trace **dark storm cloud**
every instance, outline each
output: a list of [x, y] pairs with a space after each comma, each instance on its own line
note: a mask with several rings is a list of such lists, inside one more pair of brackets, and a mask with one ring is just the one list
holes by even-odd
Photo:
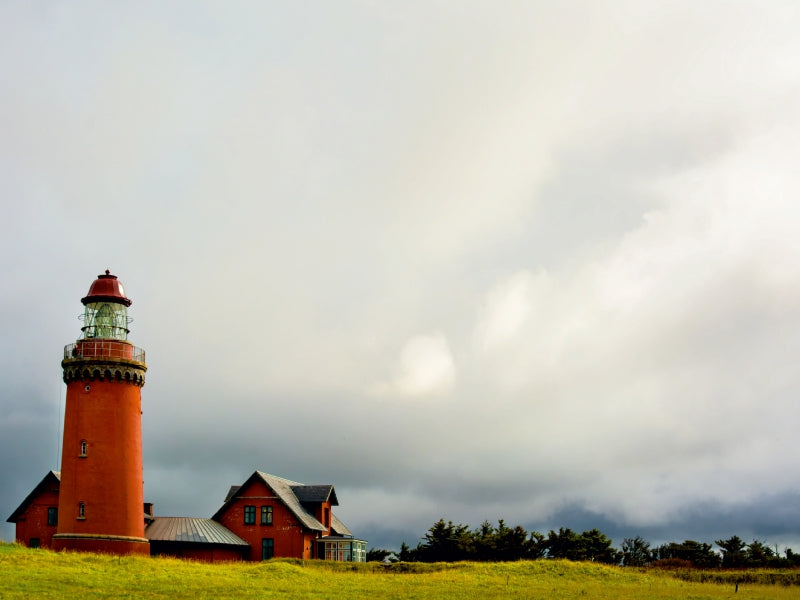
[[711, 544], [718, 540], [737, 535], [747, 542], [757, 540], [773, 546], [777, 543], [782, 554], [787, 546], [795, 550], [800, 541], [800, 511], [798, 507], [798, 495], [795, 491], [776, 494], [764, 494], [749, 502], [728, 506], [707, 502], [685, 506], [673, 520], [660, 526], [646, 525], [635, 525], [610, 519], [606, 516], [574, 506], [561, 509], [545, 522], [529, 524], [529, 528], [546, 534], [551, 528], [568, 527], [578, 532], [597, 528], [613, 539], [615, 547], [619, 548], [625, 538], [640, 536], [651, 542], [651, 547], [670, 542], [682, 542], [688, 539]]

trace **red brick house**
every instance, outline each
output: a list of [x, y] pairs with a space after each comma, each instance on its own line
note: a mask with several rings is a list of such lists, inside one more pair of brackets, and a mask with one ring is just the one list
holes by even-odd
[[366, 541], [354, 539], [350, 531], [332, 512], [332, 507], [339, 505], [333, 485], [305, 485], [256, 470], [242, 486], [232, 486], [223, 505], [212, 518], [246, 541], [250, 548], [250, 553], [247, 559], [256, 561], [276, 557], [319, 558], [323, 559], [362, 562], [366, 560]]
[[[274, 557], [315, 558], [330, 560], [362, 562], [366, 560], [366, 541], [353, 538], [351, 532], [332, 512], [332, 507], [339, 505], [333, 485], [305, 485], [256, 470], [242, 485], [231, 487], [222, 506], [211, 519], [183, 517], [153, 517], [151, 504], [145, 504], [142, 512], [151, 554], [214, 562], [237, 560], [261, 561]], [[60, 474], [51, 470], [7, 520], [16, 524], [16, 542], [31, 547], [50, 547], [57, 524]]]
[[58, 505], [60, 482], [60, 471], [50, 471], [32, 491], [6, 521], [16, 524], [16, 539], [18, 543], [33, 548], [39, 547], [50, 548], [52, 544], [52, 539], [57, 530], [58, 518]]

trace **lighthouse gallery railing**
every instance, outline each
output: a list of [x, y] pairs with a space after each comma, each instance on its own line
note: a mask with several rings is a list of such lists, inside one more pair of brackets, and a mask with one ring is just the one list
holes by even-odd
[[79, 359], [94, 359], [105, 358], [127, 360], [142, 363], [146, 363], [144, 349], [135, 346], [129, 343], [105, 339], [85, 339], [65, 346], [64, 351], [64, 360]]

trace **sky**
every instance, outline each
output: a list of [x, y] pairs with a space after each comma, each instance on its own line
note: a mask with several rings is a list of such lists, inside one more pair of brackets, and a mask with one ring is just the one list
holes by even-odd
[[0, 2], [0, 274], [0, 539], [14, 539], [7, 518], [48, 471], [59, 467], [65, 388], [61, 378], [62, 347], [80, 337], [81, 300], [98, 274], [110, 268], [133, 301], [130, 340], [147, 351], [147, 382], [142, 391], [145, 496], [159, 515], [209, 517], [221, 506], [230, 485], [243, 483], [256, 469], [308, 484], [332, 483], [340, 503], [336, 514], [371, 547], [414, 546], [438, 518], [474, 526], [499, 520], [531, 530], [600, 528], [615, 544], [638, 534], [654, 543], [731, 537], [800, 549], [800, 375], [796, 366], [800, 350], [800, 145], [800, 4], [789, 1], [486, 1], [188, 2]]

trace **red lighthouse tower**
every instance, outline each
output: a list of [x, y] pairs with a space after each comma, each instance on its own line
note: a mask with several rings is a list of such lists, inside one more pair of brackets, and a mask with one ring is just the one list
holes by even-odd
[[92, 283], [86, 297], [81, 300], [85, 307], [81, 339], [65, 347], [63, 363], [63, 380], [67, 386], [57, 532], [53, 538], [53, 548], [122, 554], [150, 554], [149, 543], [145, 537], [141, 421], [141, 388], [144, 384], [146, 368], [144, 351], [127, 341], [129, 318], [126, 312], [132, 301], [126, 297], [121, 282], [107, 270]]

